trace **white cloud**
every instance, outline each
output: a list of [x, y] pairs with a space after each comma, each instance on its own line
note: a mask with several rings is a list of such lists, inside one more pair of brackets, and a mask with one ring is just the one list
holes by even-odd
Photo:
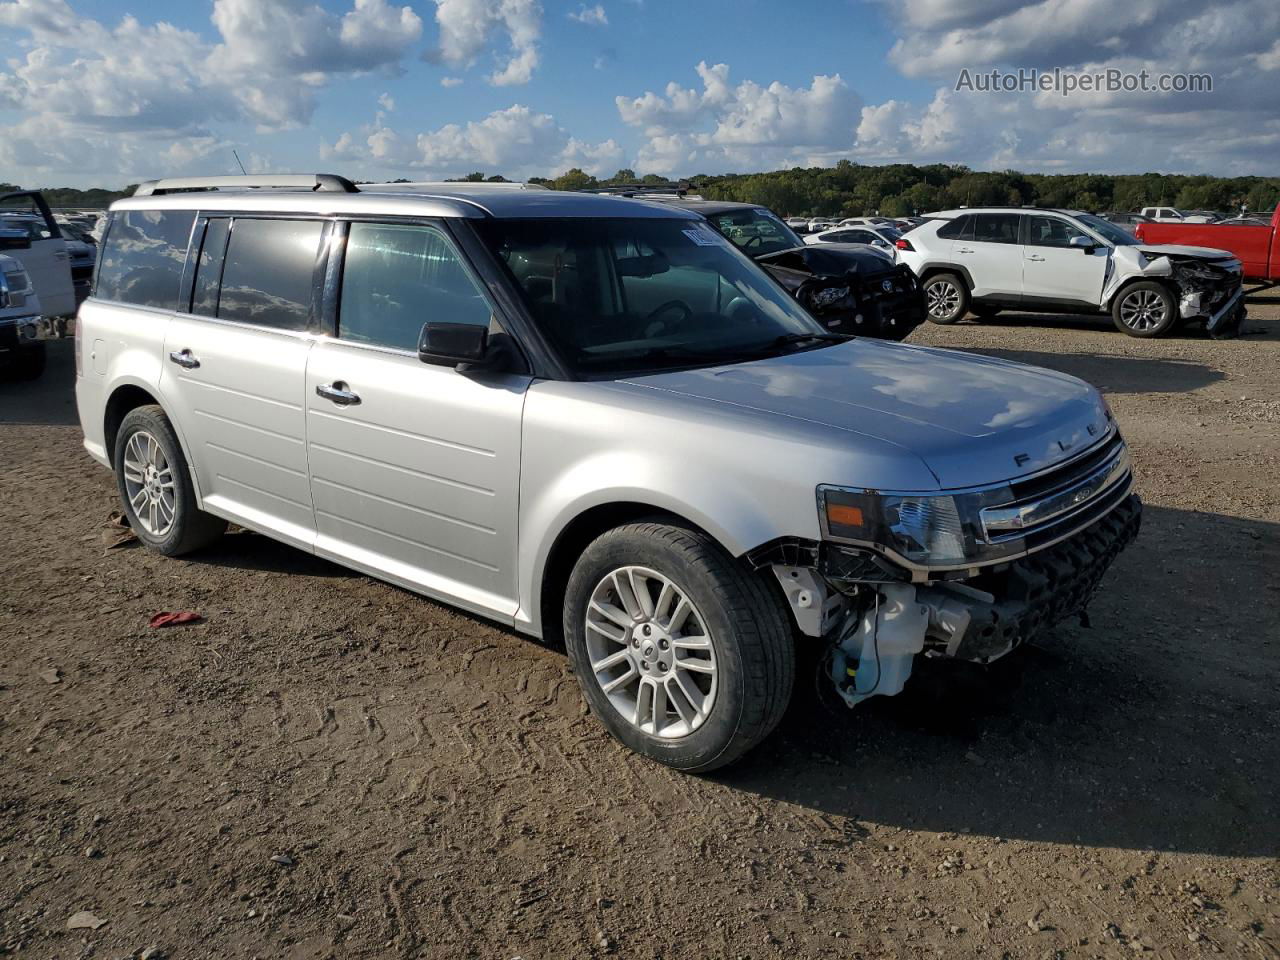
[[409, 167], [429, 171], [432, 176], [455, 176], [479, 169], [517, 177], [557, 174], [574, 165], [594, 174], [611, 173], [623, 163], [624, 151], [613, 139], [591, 144], [574, 138], [549, 115], [519, 104], [492, 112], [481, 120], [449, 125], [415, 135], [404, 135], [385, 127], [380, 119], [355, 134], [347, 132], [323, 151], [326, 158], [370, 163], [386, 171]]
[[608, 26], [608, 20], [606, 12], [601, 4], [596, 4], [590, 8], [583, 4], [577, 12], [572, 12], [568, 14], [569, 19], [583, 24], [595, 26]]
[[216, 44], [162, 21], [148, 26], [126, 15], [114, 27], [78, 14], [66, 0], [12, 0], [0, 3], [0, 26], [26, 36], [9, 47], [24, 54], [9, 61], [10, 74], [0, 76], [0, 104], [26, 114], [16, 123], [0, 130], [0, 161], [40, 175], [77, 171], [133, 177], [160, 171], [176, 173], [207, 165], [222, 152], [231, 164], [228, 140], [214, 132], [214, 127], [248, 121], [264, 129], [285, 129], [309, 122], [317, 93], [335, 76], [395, 68], [421, 36], [422, 20], [407, 6], [395, 6], [384, 0], [354, 0], [342, 15], [302, 0], [214, 0], [211, 21], [221, 37]]
[[[904, 0], [901, 34], [889, 57], [907, 75], [935, 77], [941, 84], [928, 104], [916, 105], [894, 100], [863, 108], [853, 152], [867, 162], [898, 160], [962, 162], [975, 167], [1130, 172], [1150, 169], [1223, 174], [1268, 173], [1273, 166], [1267, 159], [1280, 133], [1280, 112], [1266, 71], [1280, 68], [1280, 6], [1272, 0], [1228, 0], [1210, 5], [1190, 0], [1133, 0], [1120, 6], [1105, 0]], [[960, 69], [977, 72], [1029, 68], [1091, 73], [1147, 71], [1152, 78], [1169, 73], [1208, 73], [1213, 79], [1212, 93], [1077, 91], [1067, 98], [1055, 92], [985, 93], [953, 90]]]
[[440, 85], [448, 89], [462, 85], [464, 81], [461, 77], [451, 76], [446, 76], [440, 79]]
[[696, 69], [702, 81], [701, 91], [668, 82], [663, 96], [650, 91], [637, 98], [617, 97], [615, 102], [624, 124], [643, 129], [648, 141], [640, 150], [639, 163], [643, 170], [669, 173], [724, 170], [779, 165], [797, 162], [819, 162], [831, 152], [849, 148], [862, 100], [837, 76], [815, 76], [809, 87], [794, 88], [776, 81], [765, 86], [750, 80], [732, 86], [728, 64], [709, 66], [703, 61]]
[[497, 86], [527, 84], [539, 62], [538, 42], [541, 34], [542, 9], [537, 0], [436, 0], [436, 19], [439, 29], [439, 44], [429, 58], [456, 68], [470, 68], [496, 35], [506, 33], [510, 46], [505, 58], [487, 78], [490, 83]]
[[395, 99], [388, 93], [384, 92], [377, 98], [377, 102], [384, 111], [391, 112], [395, 110]]

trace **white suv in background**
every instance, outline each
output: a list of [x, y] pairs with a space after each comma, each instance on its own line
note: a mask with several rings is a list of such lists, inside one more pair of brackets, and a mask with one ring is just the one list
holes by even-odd
[[1097, 215], [1055, 209], [983, 208], [938, 212], [897, 243], [899, 259], [916, 273], [925, 288], [928, 319], [939, 324], [955, 323], [969, 312], [986, 319], [1004, 309], [1062, 313], [1111, 313], [1117, 328], [1137, 338], [1161, 335], [1182, 321], [1202, 321], [1215, 338], [1236, 332], [1245, 314], [1241, 262], [1228, 251], [1197, 247], [1146, 244]]

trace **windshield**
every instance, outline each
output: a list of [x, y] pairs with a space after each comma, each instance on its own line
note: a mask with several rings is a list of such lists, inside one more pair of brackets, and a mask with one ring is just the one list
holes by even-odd
[[1076, 216], [1079, 221], [1114, 246], [1139, 245], [1139, 241], [1131, 234], [1111, 223], [1094, 215], [1084, 214]]
[[700, 219], [500, 219], [476, 225], [493, 252], [511, 273], [534, 319], [575, 372], [586, 375], [699, 366], [750, 359], [824, 344], [825, 330], [762, 271]]
[[804, 245], [803, 240], [770, 211], [757, 208], [747, 208], [707, 216], [717, 230], [751, 257], [757, 257]]

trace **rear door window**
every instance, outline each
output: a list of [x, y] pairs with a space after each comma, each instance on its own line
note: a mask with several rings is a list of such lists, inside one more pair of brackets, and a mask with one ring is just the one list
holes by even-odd
[[130, 304], [171, 310], [176, 308], [190, 235], [195, 217], [194, 211], [158, 210], [132, 210], [116, 214], [112, 219], [100, 257], [95, 292], [96, 297]]
[[494, 313], [450, 241], [437, 229], [426, 225], [351, 223], [344, 260], [337, 335], [344, 340], [416, 352], [421, 329], [427, 321], [473, 324], [488, 327]]
[[325, 225], [322, 221], [236, 218], [232, 224], [223, 267], [216, 316], [223, 319], [289, 331], [306, 330], [310, 323], [320, 241]]
[[1014, 244], [1018, 242], [1018, 231], [1020, 215], [1011, 213], [984, 213], [974, 215], [974, 232], [972, 238], [975, 242]]

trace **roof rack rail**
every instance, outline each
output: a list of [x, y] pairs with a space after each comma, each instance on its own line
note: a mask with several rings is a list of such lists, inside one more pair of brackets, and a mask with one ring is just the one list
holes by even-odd
[[288, 174], [272, 175], [257, 175], [172, 178], [142, 182], [135, 190], [134, 197], [196, 191], [281, 188], [309, 190], [319, 192], [339, 192], [352, 193], [359, 192], [357, 186], [351, 181], [335, 174]]
[[703, 199], [696, 191], [695, 186], [686, 181], [652, 184], [633, 184], [586, 188], [579, 192], [593, 193], [628, 198], [647, 198], [699, 200]]
[[459, 189], [498, 190], [548, 190], [549, 188], [542, 184], [516, 181], [467, 181], [395, 181], [360, 184], [361, 188], [365, 190], [377, 189], [382, 191], [447, 190]]

